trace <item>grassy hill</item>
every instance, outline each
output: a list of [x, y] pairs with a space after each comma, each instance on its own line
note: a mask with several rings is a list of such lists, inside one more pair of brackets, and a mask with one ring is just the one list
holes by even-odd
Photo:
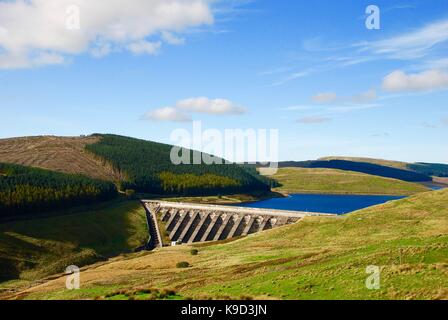
[[115, 201], [91, 207], [87, 210], [72, 210], [71, 214], [64, 213], [60, 216], [12, 222], [0, 224], [0, 281], [16, 279], [27, 280], [36, 280], [48, 275], [63, 271], [69, 265], [74, 264], [81, 266], [99, 261], [107, 257], [130, 251], [146, 243], [148, 235], [144, 210], [138, 201], [126, 202]]
[[279, 168], [289, 167], [312, 168], [320, 168], [335, 169], [358, 172], [383, 177], [397, 179], [410, 182], [431, 182], [432, 178], [431, 176], [413, 171], [398, 168], [385, 165], [381, 165], [364, 161], [359, 162], [353, 161], [334, 159], [336, 160], [319, 160], [303, 161], [297, 162], [293, 161], [279, 162]]
[[[116, 259], [106, 264], [89, 267], [82, 272], [82, 290], [68, 291], [64, 289], [65, 277], [57, 278], [30, 289], [22, 291], [15, 297], [31, 299], [89, 299], [100, 298], [107, 299], [152, 298], [148, 293], [167, 288], [174, 289], [177, 298], [245, 298], [249, 297], [277, 299], [448, 299], [448, 190], [421, 193], [411, 197], [362, 210], [339, 218], [309, 217], [295, 224], [252, 235], [230, 242], [202, 244], [164, 248], [151, 253], [142, 253]], [[366, 269], [370, 265], [380, 266], [380, 290], [369, 290], [365, 287]], [[184, 270], [175, 267], [179, 261], [187, 261], [192, 265]], [[199, 255], [190, 255], [191, 248], [199, 249]]]
[[281, 168], [272, 178], [279, 182], [280, 186], [273, 191], [288, 193], [317, 193], [340, 194], [365, 194], [388, 195], [410, 195], [420, 192], [429, 191], [429, 189], [419, 184], [407, 182], [399, 180], [381, 177], [355, 172], [331, 169], [285, 168]]
[[448, 164], [432, 163], [425, 163], [421, 162], [415, 163], [410, 163], [397, 161], [376, 159], [369, 158], [351, 157], [325, 157], [317, 160], [323, 160], [327, 161], [332, 160], [341, 160], [357, 162], [362, 162], [374, 164], [412, 171], [422, 174], [430, 176], [443, 177], [448, 177]]

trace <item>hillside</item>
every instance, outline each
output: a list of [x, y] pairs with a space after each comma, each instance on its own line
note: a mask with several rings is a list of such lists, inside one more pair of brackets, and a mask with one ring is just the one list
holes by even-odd
[[[62, 216], [12, 222], [0, 224], [0, 281], [19, 279], [23, 282], [40, 279], [45, 276], [63, 271], [68, 265], [75, 264], [79, 266], [90, 264], [110, 256], [132, 251], [136, 248], [146, 243], [148, 235], [144, 210], [140, 203], [136, 202], [111, 202], [84, 209], [73, 210], [70, 215], [66, 213]], [[7, 284], [0, 284], [0, 288]]]
[[357, 157], [351, 157], [335, 156], [331, 156], [329, 157], [323, 157], [316, 160], [320, 160], [326, 161], [333, 160], [341, 160], [357, 162], [363, 162], [381, 165], [382, 166], [387, 166], [406, 170], [408, 165], [408, 163], [400, 161], [388, 160], [371, 158]]
[[429, 191], [429, 189], [419, 184], [413, 183], [355, 172], [332, 169], [287, 168], [281, 168], [276, 174], [270, 177], [278, 182], [281, 186], [274, 189], [274, 191], [286, 193], [314, 193], [337, 194], [364, 194], [387, 195], [410, 195], [420, 192]]
[[[96, 134], [88, 137], [61, 137], [45, 136], [4, 139], [0, 139], [0, 162], [30, 166], [60, 172], [82, 174], [90, 177], [117, 182], [124, 189], [134, 189], [140, 192], [149, 193], [181, 195], [191, 195], [202, 194], [213, 195], [233, 193], [243, 193], [249, 191], [269, 191], [270, 181], [257, 173], [254, 167], [234, 164], [218, 164], [212, 165], [200, 164], [190, 165], [186, 164], [174, 165], [170, 159], [171, 145], [164, 144], [122, 136]], [[202, 157], [202, 153], [186, 150], [193, 155]]]
[[82, 174], [94, 178], [113, 181], [122, 178], [113, 169], [95, 158], [85, 150], [86, 145], [98, 142], [100, 138], [92, 136], [84, 137], [66, 137], [44, 136], [38, 136], [36, 137], [24, 137], [18, 138], [0, 139], [0, 162], [17, 164], [73, 174]]
[[[97, 157], [105, 160], [126, 177], [121, 184], [123, 189], [134, 189], [140, 192], [159, 194], [197, 195], [214, 195], [222, 193], [236, 193], [260, 190], [269, 191], [270, 183], [268, 179], [259, 175], [254, 167], [232, 164], [225, 164], [224, 160], [219, 164], [207, 164], [202, 161], [203, 157], [208, 155], [195, 151], [184, 149], [190, 162], [176, 165], [172, 161], [170, 157], [172, 146], [170, 145], [132, 138], [114, 135], [94, 135], [101, 138], [96, 143], [87, 145], [86, 149]], [[194, 158], [200, 158], [200, 164], [193, 163]]]
[[303, 161], [297, 162], [293, 161], [279, 162], [279, 168], [291, 167], [310, 168], [320, 168], [335, 169], [358, 172], [383, 177], [396, 179], [411, 182], [428, 182], [432, 181], [432, 177], [424, 174], [413, 171], [400, 169], [399, 168], [362, 161], [362, 162], [349, 161], [345, 160], [314, 160], [310, 161]]
[[[108, 299], [151, 298], [156, 289], [172, 288], [179, 298], [233, 298], [248, 297], [278, 299], [448, 299], [448, 190], [423, 193], [404, 199], [369, 208], [339, 218], [309, 217], [295, 224], [267, 231], [230, 242], [202, 244], [164, 248], [151, 253], [143, 253], [115, 259], [109, 263], [86, 268], [82, 274], [82, 289], [73, 291], [64, 290], [65, 277], [54, 279], [30, 289], [21, 291], [16, 297], [31, 299], [90, 299], [99, 298]], [[366, 269], [370, 264], [381, 267], [380, 290], [369, 290], [365, 287]], [[188, 261], [192, 267], [184, 269], [175, 268], [179, 261]], [[192, 248], [199, 249], [199, 254], [194, 256], [189, 253]]]
[[112, 182], [95, 179], [80, 175], [70, 174], [17, 165], [0, 163], [0, 221], [6, 217], [17, 217], [24, 214], [32, 214], [80, 205], [113, 199], [118, 195], [116, 187]]
[[448, 164], [432, 163], [425, 163], [421, 162], [415, 163], [409, 163], [397, 161], [376, 159], [369, 158], [351, 157], [325, 157], [317, 160], [341, 160], [357, 162], [362, 162], [375, 164], [397, 168], [416, 172], [422, 174], [430, 176], [443, 177], [448, 177]]

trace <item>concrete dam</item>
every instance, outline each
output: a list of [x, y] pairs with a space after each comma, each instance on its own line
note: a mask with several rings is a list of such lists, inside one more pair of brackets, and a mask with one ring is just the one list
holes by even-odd
[[196, 204], [175, 202], [157, 201], [151, 201], [143, 200], [142, 202], [145, 208], [150, 236], [150, 240], [147, 247], [151, 249], [167, 245], [167, 237], [171, 243], [175, 242], [176, 244], [223, 240], [235, 237], [242, 236], [293, 223], [307, 216], [325, 216], [334, 217], [337, 215], [329, 214], [279, 210], [271, 209], [261, 209], [231, 206]]

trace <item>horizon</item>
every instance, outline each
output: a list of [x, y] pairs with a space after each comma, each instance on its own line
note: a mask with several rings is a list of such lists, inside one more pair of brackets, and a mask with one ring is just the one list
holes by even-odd
[[[225, 1], [173, 1], [183, 9], [181, 13], [163, 14], [164, 3], [157, 1], [148, 5], [145, 1], [133, 0], [119, 6], [112, 3], [104, 13], [95, 11], [95, 7], [75, 0], [62, 0], [53, 6], [41, 1], [34, 6], [18, 1], [0, 1], [0, 104], [2, 112], [1, 138], [44, 135], [65, 136], [87, 135], [91, 132], [106, 132], [173, 145], [169, 134], [177, 129], [190, 129], [192, 121], [201, 121], [205, 128], [221, 129], [279, 129], [279, 161], [301, 161], [342, 154], [346, 157], [360, 157], [408, 162], [448, 163], [448, 148], [443, 148], [448, 129], [448, 55], [448, 4], [445, 0], [391, 2], [383, 0], [374, 3], [380, 10], [380, 29], [366, 29], [368, 1], [336, 3], [332, 1], [319, 0], [312, 9], [303, 1], [286, 2], [245, 0]], [[64, 10], [69, 4], [79, 9], [79, 19], [71, 19], [72, 29], [65, 24], [78, 13]], [[54, 24], [42, 23], [50, 16]]]

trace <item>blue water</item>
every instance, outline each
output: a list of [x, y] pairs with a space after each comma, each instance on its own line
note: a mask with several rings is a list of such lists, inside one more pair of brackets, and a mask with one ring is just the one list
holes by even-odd
[[239, 205], [244, 207], [263, 208], [285, 210], [306, 211], [324, 213], [345, 214], [353, 211], [371, 206], [384, 203], [388, 201], [405, 198], [400, 196], [386, 196], [364, 195], [335, 195], [313, 194], [292, 194], [285, 198], [275, 198]]

